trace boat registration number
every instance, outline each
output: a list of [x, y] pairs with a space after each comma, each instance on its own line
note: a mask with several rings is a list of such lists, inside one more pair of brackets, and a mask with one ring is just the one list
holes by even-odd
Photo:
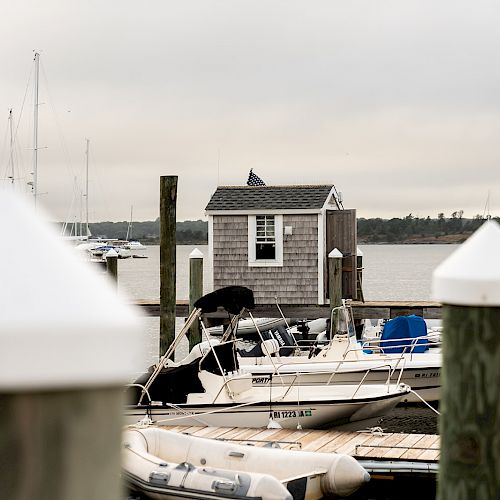
[[417, 378], [430, 378], [439, 377], [440, 375], [439, 371], [435, 372], [430, 372], [416, 373], [414, 377]]
[[291, 418], [304, 417], [308, 417], [312, 416], [312, 410], [286, 410], [282, 411], [273, 411], [273, 418]]

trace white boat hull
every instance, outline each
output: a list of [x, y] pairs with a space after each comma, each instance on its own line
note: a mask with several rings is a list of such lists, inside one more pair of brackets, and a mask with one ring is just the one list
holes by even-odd
[[284, 428], [295, 428], [299, 425], [303, 428], [318, 428], [342, 425], [353, 429], [366, 428], [368, 424], [365, 420], [372, 420], [387, 414], [408, 394], [407, 390], [396, 393], [392, 390], [389, 394], [380, 394], [376, 396], [359, 397], [355, 399], [314, 401], [304, 401], [307, 389], [302, 387], [304, 394], [300, 399], [300, 387], [296, 390], [299, 394], [295, 401], [281, 402], [270, 402], [266, 401], [245, 403], [228, 403], [205, 405], [178, 404], [173, 407], [159, 406], [127, 407], [125, 414], [125, 420], [127, 424], [134, 424], [148, 416], [155, 423], [162, 425], [172, 425], [236, 427], [267, 427], [271, 419], [280, 426]]
[[[272, 365], [257, 366], [241, 365], [242, 372], [252, 373], [252, 385], [257, 386], [269, 386], [272, 380], [272, 385], [287, 385], [294, 384], [312, 386], [322, 386], [330, 384], [359, 384], [364, 377], [364, 384], [383, 384], [387, 382], [388, 376], [388, 368], [373, 369], [366, 375], [366, 371], [371, 367], [361, 367], [347, 371], [340, 370], [333, 373], [334, 368], [330, 371], [314, 371], [314, 363], [297, 366], [289, 365], [279, 368], [273, 375]], [[429, 402], [440, 401], [440, 367], [429, 367], [404, 368], [400, 382], [410, 386], [413, 391], [404, 396], [400, 403], [419, 403], [423, 400]], [[396, 383], [400, 375], [400, 370], [396, 370], [391, 377], [391, 383]]]
[[[254, 320], [248, 319], [243, 319], [238, 322], [237, 335], [239, 338], [257, 333], [256, 325], [260, 331], [264, 331], [276, 328], [280, 326], [285, 326], [287, 321], [283, 318], [255, 318]], [[225, 327], [220, 325], [218, 326], [207, 328], [207, 332], [211, 335], [216, 336], [220, 336], [224, 333]]]

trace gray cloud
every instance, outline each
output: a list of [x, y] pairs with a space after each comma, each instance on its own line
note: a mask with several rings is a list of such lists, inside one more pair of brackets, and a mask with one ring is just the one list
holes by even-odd
[[[492, 212], [498, 211], [500, 179], [498, 138], [500, 134], [499, 99], [500, 73], [497, 66], [500, 33], [496, 25], [500, 8], [494, 1], [467, 2], [463, 1], [316, 1], [148, 1], [70, 2], [47, 0], [42, 3], [21, 1], [8, 7], [0, 57], [2, 70], [0, 85], [0, 111], [6, 113], [12, 105], [19, 112], [34, 48], [42, 50], [43, 73], [40, 118], [40, 144], [48, 147], [40, 152], [39, 170], [43, 204], [59, 219], [67, 214], [75, 175], [83, 176], [85, 137], [91, 138], [91, 219], [127, 219], [131, 203], [137, 220], [157, 217], [159, 175], [179, 175], [178, 219], [198, 218], [217, 184], [244, 184], [251, 167], [269, 184], [333, 182], [343, 191], [347, 205], [358, 208], [359, 215], [389, 217], [411, 213], [423, 216], [464, 209], [466, 217], [481, 213], [489, 190]], [[28, 101], [19, 137], [25, 169], [29, 170], [30, 124]], [[5, 147], [1, 152], [0, 173], [5, 169]]]

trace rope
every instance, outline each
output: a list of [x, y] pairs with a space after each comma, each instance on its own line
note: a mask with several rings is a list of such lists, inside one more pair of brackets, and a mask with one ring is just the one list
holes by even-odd
[[435, 413], [439, 416], [441, 415], [439, 411], [434, 408], [426, 401], [416, 392], [414, 390], [410, 390], [410, 392], [414, 394], [418, 398], [428, 407]]

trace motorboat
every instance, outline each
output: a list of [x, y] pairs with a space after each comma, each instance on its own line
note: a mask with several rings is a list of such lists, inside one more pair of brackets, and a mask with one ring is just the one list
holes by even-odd
[[143, 245], [143, 244], [136, 240], [127, 241], [121, 246], [124, 250], [128, 250], [133, 258], [149, 258], [145, 253], [147, 250], [147, 246]]
[[105, 245], [98, 246], [90, 250], [90, 253], [95, 257], [105, 257], [109, 251], [114, 250], [116, 253], [119, 259], [124, 259], [132, 257], [131, 251], [121, 246], [114, 245], [108, 244], [103, 244]]
[[[282, 383], [286, 385], [299, 378], [301, 383], [306, 385], [343, 384], [358, 384], [362, 381], [367, 384], [380, 384], [390, 380], [403, 383], [411, 386], [412, 391], [404, 397], [403, 402], [417, 403], [438, 401], [440, 397], [441, 352], [435, 337], [428, 336], [426, 325], [422, 318], [413, 316], [402, 316], [386, 322], [382, 335], [363, 341], [357, 341], [355, 334], [350, 307], [345, 303], [334, 312], [337, 318], [336, 327], [331, 335], [321, 334], [305, 349], [300, 349], [301, 345], [289, 331], [283, 328], [262, 334], [262, 341], [249, 351], [239, 350], [241, 371], [252, 375], [254, 386], [268, 385], [272, 378], [273, 384]], [[277, 346], [272, 343], [273, 339], [277, 340]]]
[[[284, 318], [241, 318], [237, 324], [234, 333], [235, 336], [245, 338], [257, 334], [259, 331], [262, 332], [275, 329], [281, 326], [290, 326], [291, 322], [293, 325], [293, 320], [287, 320]], [[225, 331], [225, 327], [223, 325], [219, 325], [207, 328], [207, 332], [212, 336], [222, 336]]]
[[241, 287], [228, 287], [206, 295], [197, 301], [188, 320], [174, 342], [157, 364], [135, 380], [128, 389], [129, 403], [125, 412], [126, 422], [132, 424], [145, 418], [157, 423], [168, 425], [196, 425], [254, 427], [278, 426], [288, 428], [315, 428], [342, 425], [352, 429], [366, 427], [393, 409], [410, 391], [410, 387], [397, 381], [378, 384], [365, 384], [363, 380], [356, 384], [303, 384], [301, 373], [287, 383], [270, 383], [265, 386], [253, 384], [253, 374], [241, 372], [234, 338], [213, 343], [205, 332], [207, 344], [205, 353], [200, 349], [200, 356], [189, 355], [180, 363], [168, 362], [179, 341], [189, 329], [190, 325], [204, 312], [211, 312], [220, 305], [237, 317], [241, 311], [253, 307], [253, 295], [251, 290]]
[[291, 500], [298, 497], [307, 500], [318, 500], [326, 496], [350, 496], [371, 477], [354, 458], [341, 454], [298, 451], [265, 447], [247, 446], [226, 441], [202, 438], [149, 426], [145, 428], [131, 427], [124, 432], [123, 439], [122, 464], [123, 476], [129, 488], [154, 499], [220, 499], [224, 498], [274, 500]]

